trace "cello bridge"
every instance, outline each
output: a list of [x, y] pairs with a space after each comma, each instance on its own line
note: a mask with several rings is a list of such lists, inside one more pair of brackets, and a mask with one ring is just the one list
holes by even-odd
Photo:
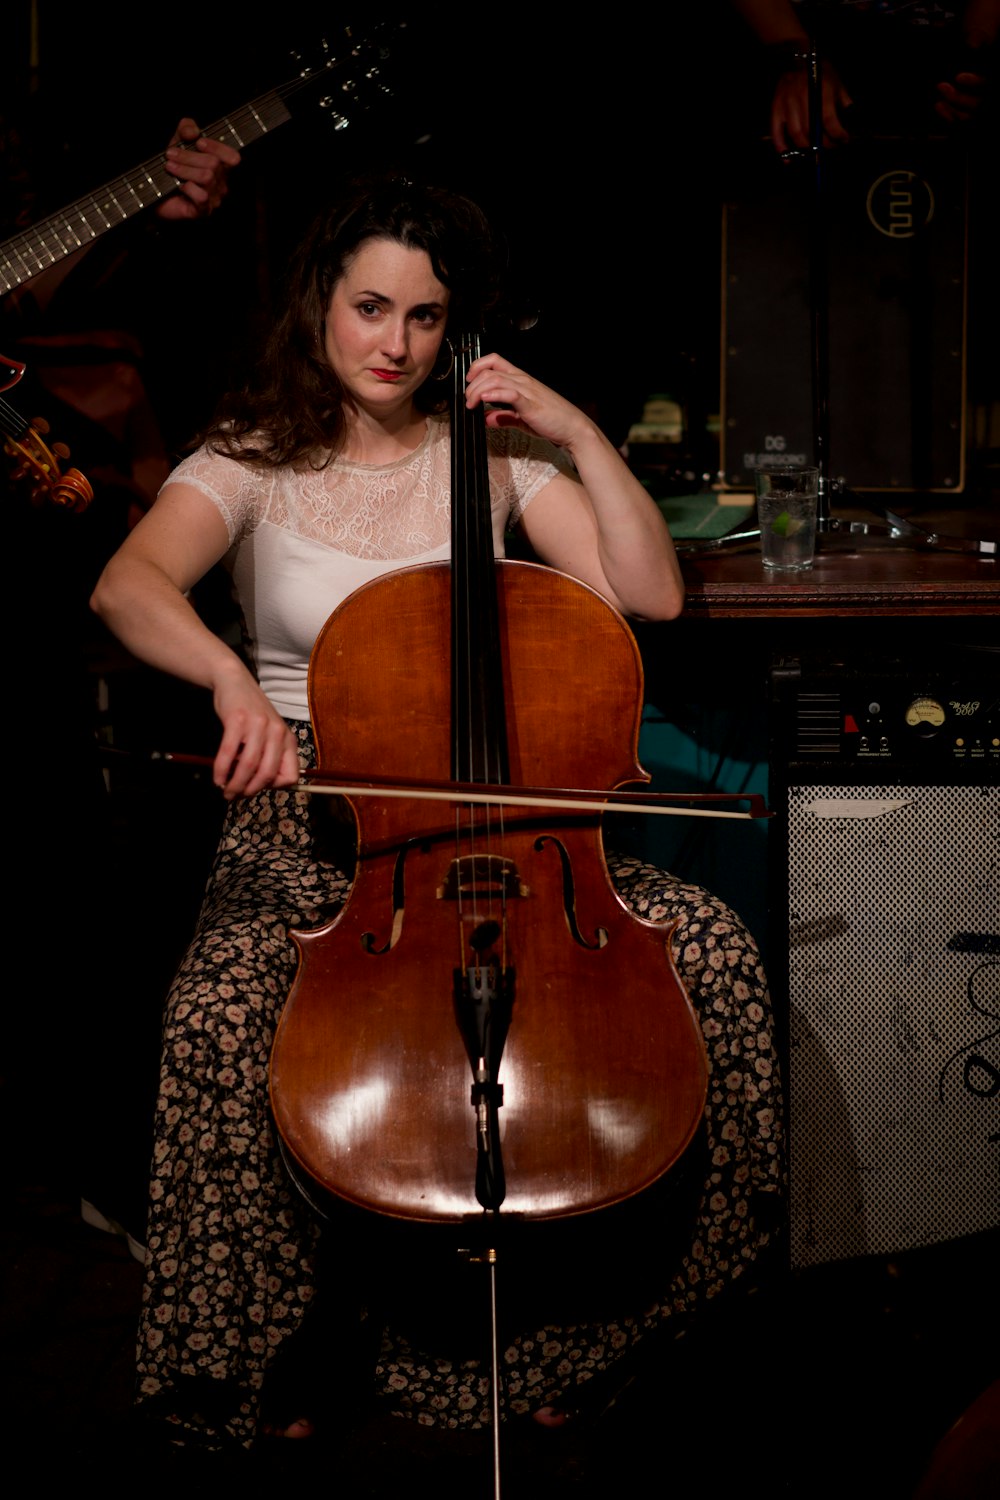
[[528, 896], [528, 887], [521, 884], [515, 862], [500, 855], [465, 855], [453, 860], [449, 866], [444, 882], [437, 889], [437, 898], [441, 900], [463, 901], [470, 900], [500, 900]]

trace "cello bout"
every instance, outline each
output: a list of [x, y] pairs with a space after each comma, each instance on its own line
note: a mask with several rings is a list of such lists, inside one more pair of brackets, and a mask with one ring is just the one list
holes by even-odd
[[[534, 1219], [569, 1217], [611, 1206], [639, 1193], [669, 1171], [693, 1137], [704, 1108], [708, 1069], [699, 1025], [670, 955], [670, 930], [633, 916], [611, 885], [604, 860], [599, 815], [491, 807], [476, 830], [479, 853], [466, 855], [447, 805], [376, 797], [357, 798], [359, 854], [356, 881], [344, 909], [325, 927], [292, 935], [301, 959], [272, 1053], [272, 1098], [278, 1126], [298, 1173], [325, 1192], [393, 1217], [454, 1224], [483, 1211], [481, 1189], [495, 1197], [502, 1186], [504, 1214]], [[643, 675], [636, 642], [620, 614], [592, 589], [532, 563], [498, 563], [497, 574], [510, 783], [617, 786], [646, 778], [636, 758]], [[436, 565], [399, 571], [360, 589], [331, 616], [314, 649], [309, 683], [319, 763], [328, 773], [349, 775], [361, 763], [372, 777], [448, 779], [450, 693], [439, 667], [448, 652], [450, 569]], [[456, 997], [477, 959], [512, 978], [491, 1023], [506, 1027], [495, 1076], [480, 1082], [503, 1093], [476, 1097], [476, 1048]], [[482, 1188], [483, 1154], [476, 1136], [482, 1105], [493, 1106], [503, 1178]], [[391, 703], [394, 731], [367, 742]], [[539, 633], [558, 644], [558, 667], [538, 649]], [[498, 913], [497, 930], [485, 932], [483, 914]], [[385, 653], [386, 621], [392, 621], [393, 651]]]

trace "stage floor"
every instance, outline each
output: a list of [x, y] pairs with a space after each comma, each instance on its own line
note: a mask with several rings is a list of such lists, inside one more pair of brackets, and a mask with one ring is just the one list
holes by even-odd
[[[653, 1471], [658, 1493], [683, 1496], [853, 1496], [908, 1500], [935, 1444], [973, 1398], [995, 1378], [997, 1240], [948, 1243], [891, 1259], [874, 1258], [801, 1272], [749, 1300], [737, 1327], [717, 1327], [715, 1348], [677, 1342], [653, 1368], [640, 1370], [605, 1416], [554, 1432], [517, 1423], [503, 1433], [502, 1491], [518, 1498], [629, 1494], [629, 1477]], [[2, 1236], [4, 1416], [35, 1482], [65, 1479], [149, 1495], [174, 1491], [190, 1477], [151, 1461], [131, 1437], [132, 1343], [143, 1274], [123, 1239], [84, 1224], [67, 1188], [24, 1169], [9, 1180]], [[428, 1429], [372, 1408], [326, 1443], [269, 1443], [249, 1473], [255, 1482], [323, 1480], [327, 1492], [353, 1500], [418, 1492], [472, 1500], [492, 1494], [490, 1439]]]

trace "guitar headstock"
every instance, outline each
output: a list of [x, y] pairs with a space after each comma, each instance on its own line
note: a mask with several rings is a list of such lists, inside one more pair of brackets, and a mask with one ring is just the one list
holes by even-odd
[[393, 46], [406, 27], [406, 22], [380, 22], [361, 34], [348, 25], [335, 36], [323, 36], [309, 54], [296, 50], [292, 52], [292, 59], [299, 69], [297, 79], [300, 85], [326, 80], [327, 87], [317, 102], [337, 131], [345, 130], [363, 113], [392, 97], [392, 89], [387, 79], [385, 66], [391, 55]]

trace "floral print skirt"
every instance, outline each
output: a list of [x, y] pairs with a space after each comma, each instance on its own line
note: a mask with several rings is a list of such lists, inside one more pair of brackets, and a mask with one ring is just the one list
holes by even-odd
[[[319, 1325], [319, 1308], [345, 1310], [344, 1353], [359, 1343], [347, 1324], [377, 1325], [370, 1368], [357, 1376], [402, 1412], [429, 1426], [478, 1427], [490, 1422], [490, 1355], [479, 1329], [479, 1313], [451, 1315], [440, 1299], [473, 1285], [479, 1268], [455, 1275], [451, 1249], [437, 1274], [426, 1257], [397, 1254], [375, 1215], [321, 1217], [288, 1178], [269, 1111], [268, 1064], [275, 1028], [298, 965], [289, 930], [319, 925], [336, 913], [350, 889], [349, 858], [337, 858], [336, 820], [320, 799], [294, 790], [270, 790], [230, 805], [197, 927], [167, 1000], [155, 1125], [145, 1284], [138, 1347], [138, 1400], [145, 1413], [175, 1424], [176, 1434], [219, 1446], [254, 1442], [267, 1372], [295, 1349], [299, 1328]], [[769, 1240], [776, 1196], [783, 1188], [782, 1110], [770, 1002], [758, 948], [734, 912], [709, 894], [639, 860], [608, 854], [609, 870], [624, 901], [644, 919], [678, 922], [673, 939], [674, 960], [701, 1022], [710, 1069], [704, 1127], [662, 1193], [650, 1189], [637, 1209], [609, 1210], [603, 1242], [594, 1251], [582, 1227], [581, 1276], [565, 1271], [576, 1255], [573, 1227], [558, 1226], [547, 1241], [535, 1228], [524, 1264], [514, 1252], [507, 1304], [500, 1258], [502, 1409], [517, 1415], [572, 1395], [668, 1320], [680, 1320], [744, 1278]], [[309, 726], [294, 723], [304, 767], [313, 761]], [[398, 1290], [392, 1267], [409, 1266]], [[592, 1270], [607, 1265], [606, 1287]]]

